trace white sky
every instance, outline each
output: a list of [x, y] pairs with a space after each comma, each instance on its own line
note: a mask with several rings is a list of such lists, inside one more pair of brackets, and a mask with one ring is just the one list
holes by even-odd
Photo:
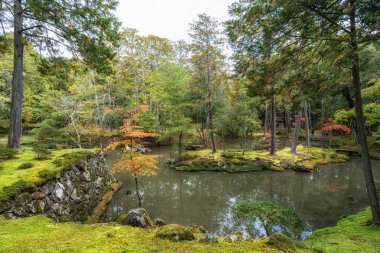
[[138, 29], [141, 35], [145, 35], [154, 34], [174, 41], [182, 39], [188, 40], [188, 35], [189, 23], [196, 19], [198, 14], [205, 13], [221, 22], [227, 20], [228, 16], [228, 6], [237, 0], [120, 0], [120, 2], [116, 14], [123, 23], [123, 27], [130, 27]]

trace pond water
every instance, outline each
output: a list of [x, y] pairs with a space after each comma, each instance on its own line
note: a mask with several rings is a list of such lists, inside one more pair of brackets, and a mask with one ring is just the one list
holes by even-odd
[[[311, 173], [299, 173], [291, 171], [279, 172], [266, 171], [234, 174], [219, 172], [179, 172], [169, 168], [166, 163], [170, 153], [170, 147], [163, 147], [152, 150], [156, 154], [160, 154], [159, 169], [157, 176], [139, 178], [140, 193], [143, 199], [143, 204], [152, 218], [160, 218], [170, 223], [178, 223], [184, 225], [196, 224], [204, 226], [209, 232], [224, 235], [243, 229], [234, 225], [231, 207], [239, 200], [245, 199], [254, 200], [271, 200], [285, 207], [294, 209], [305, 223], [310, 226], [311, 230], [335, 225], [339, 217], [354, 213], [368, 205], [360, 159], [352, 159], [346, 163], [321, 166]], [[133, 208], [138, 207], [138, 202], [135, 192], [134, 180], [128, 172], [122, 172], [116, 176], [123, 183], [122, 188], [114, 197], [102, 217], [102, 221], [112, 221], [122, 214]], [[119, 154], [115, 152], [107, 155], [107, 163], [111, 166], [117, 161]], [[375, 178], [380, 178], [380, 161], [373, 161]], [[128, 190], [133, 193], [127, 195]]]

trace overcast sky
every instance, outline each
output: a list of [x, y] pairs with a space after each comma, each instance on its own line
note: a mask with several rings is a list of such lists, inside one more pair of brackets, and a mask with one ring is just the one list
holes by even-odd
[[225, 21], [228, 17], [228, 6], [237, 0], [120, 0], [119, 6], [117, 11], [117, 15], [123, 23], [123, 27], [128, 27], [137, 28], [142, 35], [147, 35], [152, 34], [167, 38], [174, 41], [182, 39], [188, 40], [188, 35], [189, 23], [196, 19], [198, 14], [205, 13], [215, 18], [219, 21]]

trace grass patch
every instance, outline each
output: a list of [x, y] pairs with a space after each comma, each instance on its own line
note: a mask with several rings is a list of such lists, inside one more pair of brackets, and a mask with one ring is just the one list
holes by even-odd
[[[13, 220], [6, 220], [0, 217], [0, 251], [12, 253], [13, 252], [139, 252], [143, 253], [148, 252], [215, 252], [228, 253], [232, 252], [241, 253], [253, 252], [274, 253], [284, 252], [283, 251], [267, 243], [268, 239], [242, 241], [238, 242], [226, 242], [221, 239], [219, 243], [213, 244], [200, 243], [195, 240], [189, 241], [173, 242], [168, 240], [155, 237], [156, 232], [161, 228], [142, 229], [113, 223], [101, 224], [53, 223], [51, 220], [42, 216], [31, 217]], [[295, 252], [309, 252], [305, 250], [297, 248]]]

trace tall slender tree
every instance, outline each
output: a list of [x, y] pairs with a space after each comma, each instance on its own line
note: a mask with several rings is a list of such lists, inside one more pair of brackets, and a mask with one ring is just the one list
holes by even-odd
[[118, 30], [120, 23], [112, 12], [117, 7], [117, 0], [79, 1], [47, 0], [5, 0], [1, 2], [0, 11], [2, 15], [1, 23], [3, 28], [2, 32], [6, 33], [13, 30], [14, 58], [12, 84], [12, 94], [10, 120], [8, 146], [12, 148], [17, 148], [20, 144], [22, 125], [23, 78], [24, 46], [26, 40], [37, 48], [49, 54], [56, 55], [60, 51], [64, 53], [71, 52], [73, 56], [79, 56], [98, 71], [109, 71], [108, 64], [114, 55], [112, 45], [115, 46], [118, 39]]

